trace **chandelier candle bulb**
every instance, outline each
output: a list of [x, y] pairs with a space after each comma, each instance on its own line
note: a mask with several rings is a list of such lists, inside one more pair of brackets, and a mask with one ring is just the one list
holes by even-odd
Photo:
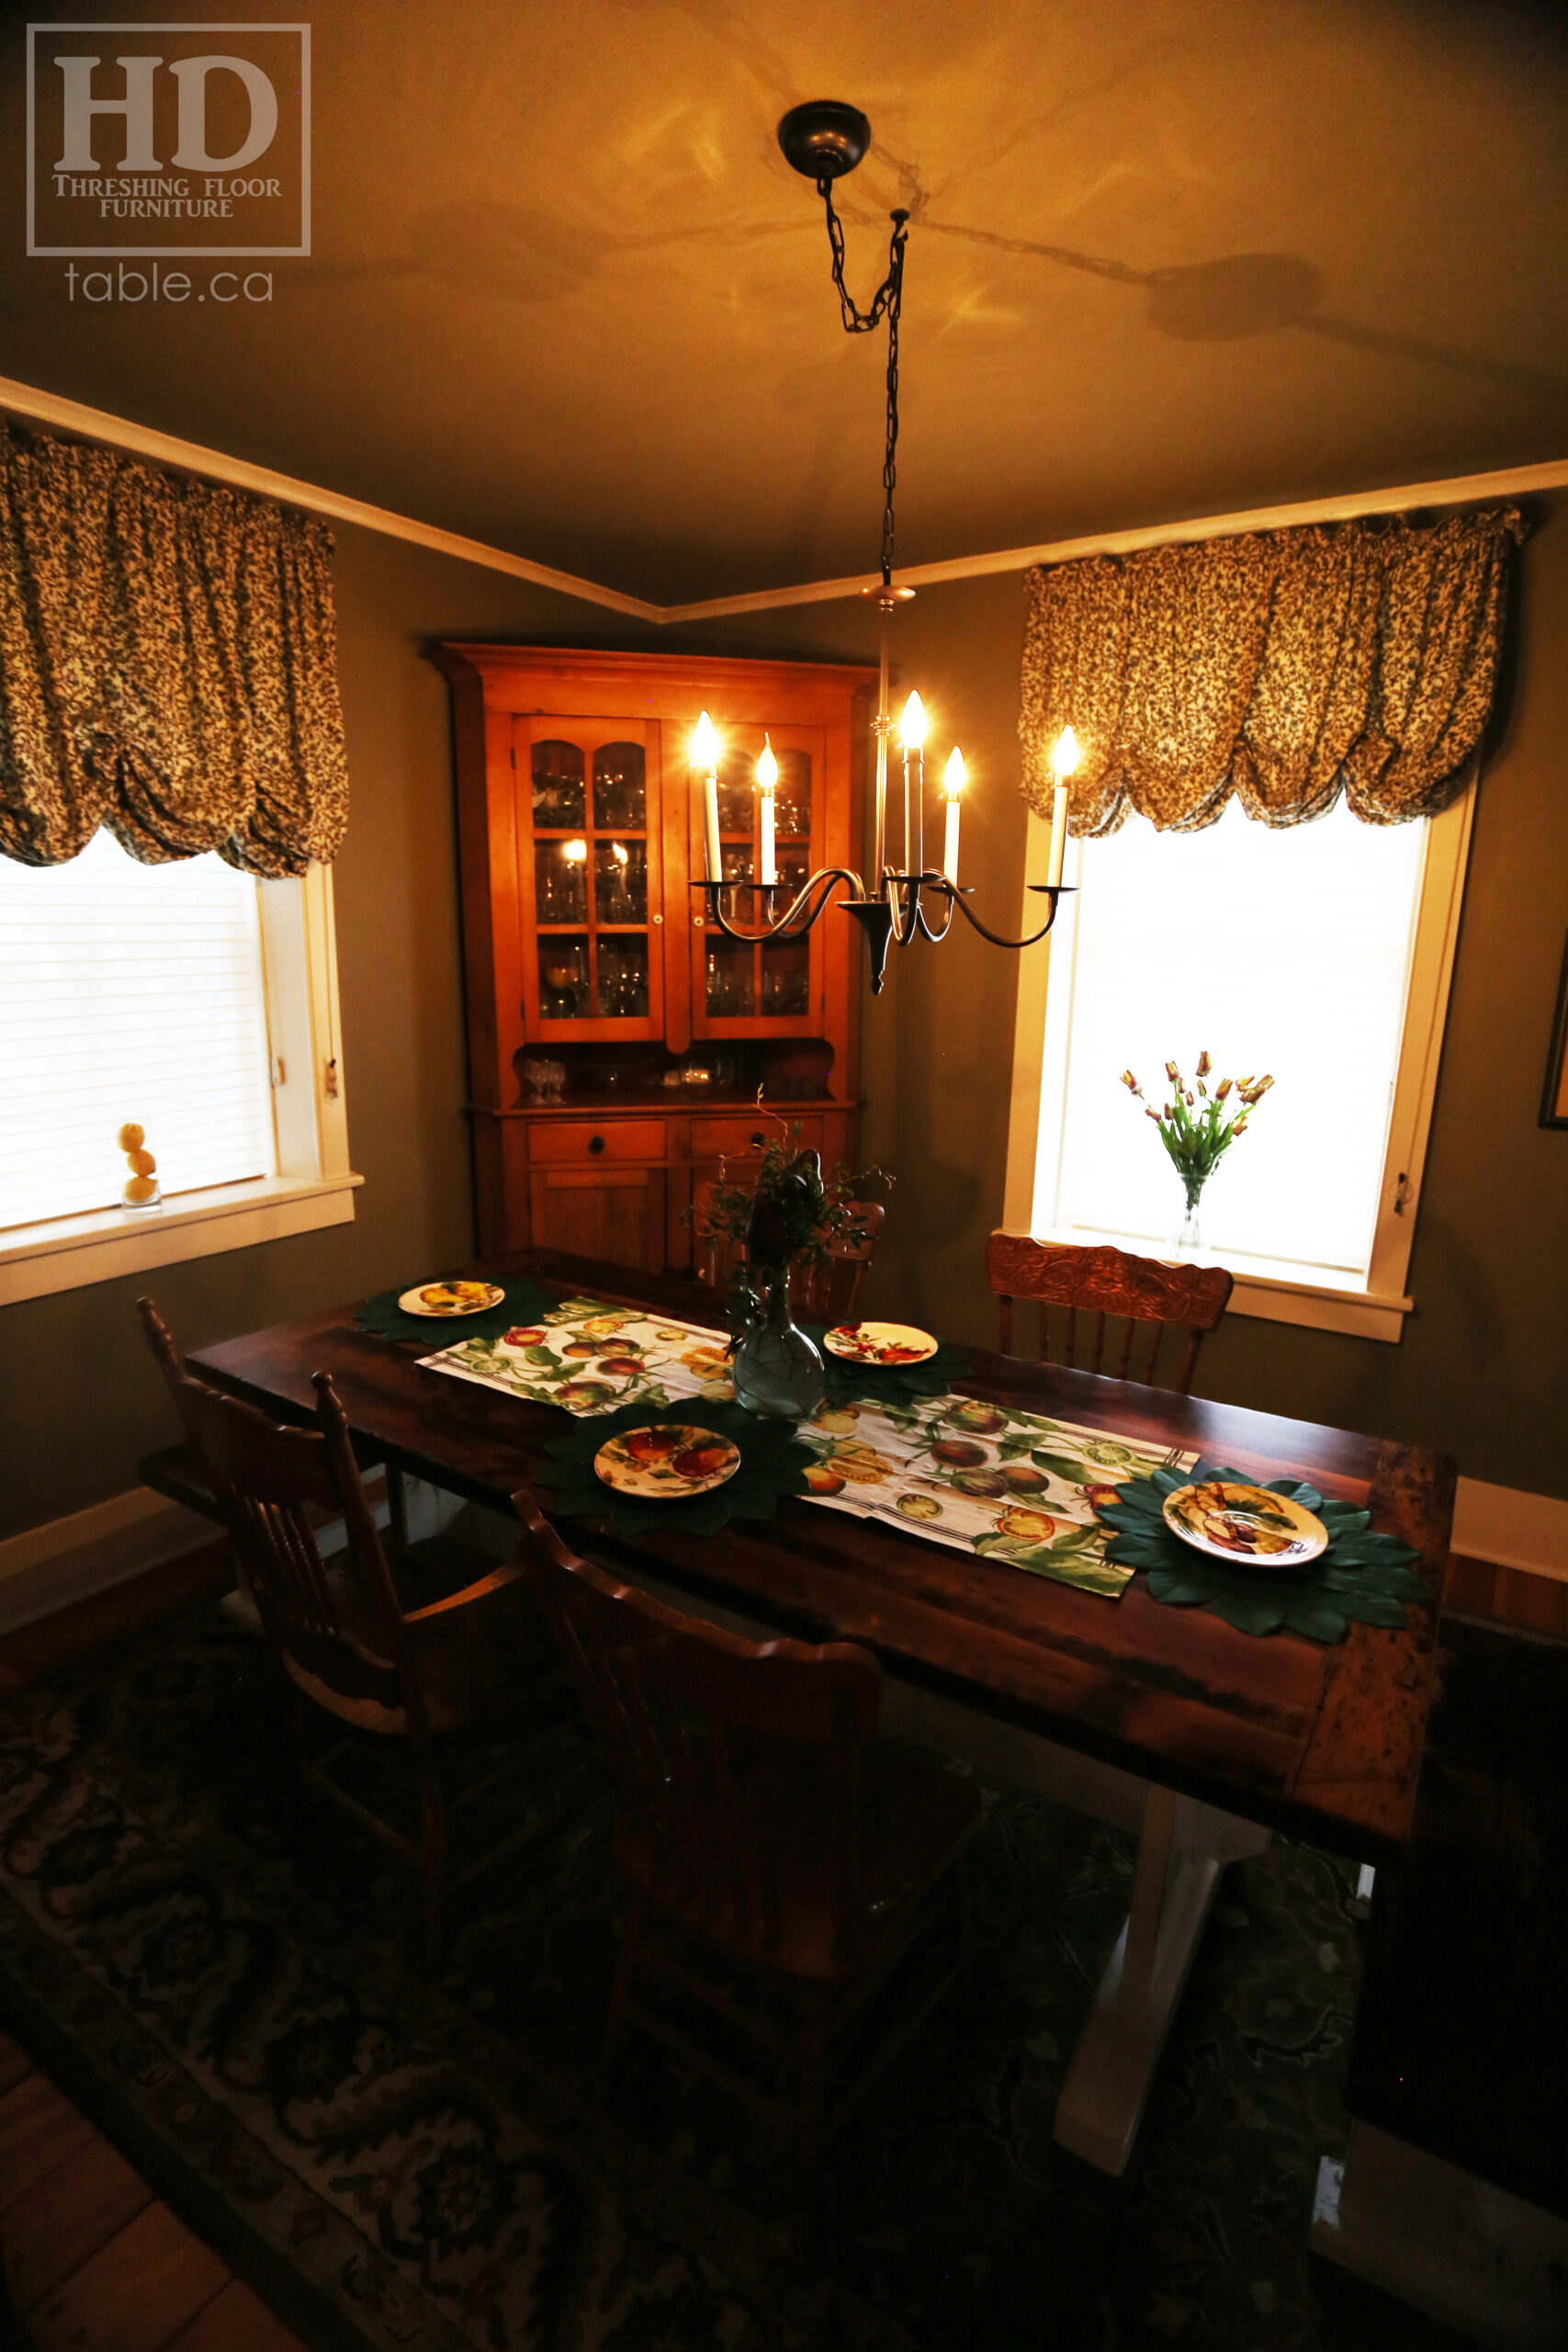
[[[927, 729], [927, 719], [919, 692], [909, 693], [900, 721], [900, 735], [904, 756], [905, 805], [904, 839], [905, 872], [914, 875], [923, 871], [923, 745]], [[916, 767], [913, 786], [914, 828], [911, 827], [911, 797], [910, 752], [915, 752]]]
[[707, 878], [716, 881], [723, 880], [723, 864], [720, 839], [716, 781], [718, 739], [708, 713], [702, 711], [692, 741], [692, 762], [704, 772], [705, 859]]
[[765, 733], [763, 751], [758, 760], [756, 772], [761, 797], [761, 883], [765, 888], [777, 883], [776, 860], [776, 821], [775, 789], [778, 775], [778, 763], [771, 750], [771, 741]]
[[1053, 751], [1051, 763], [1056, 781], [1054, 794], [1052, 825], [1048, 858], [1047, 882], [1050, 887], [1060, 886], [1064, 869], [1067, 832], [1068, 778], [1078, 764], [1079, 750], [1072, 726], [1065, 727]]
[[944, 789], [947, 797], [943, 866], [944, 877], [950, 885], [957, 885], [960, 812], [960, 797], [965, 779], [965, 771], [961, 751], [955, 745], [951, 752], [944, 775]]

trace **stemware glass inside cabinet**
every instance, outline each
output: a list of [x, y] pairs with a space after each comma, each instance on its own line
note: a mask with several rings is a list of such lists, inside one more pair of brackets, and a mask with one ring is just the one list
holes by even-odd
[[645, 842], [597, 839], [594, 845], [594, 910], [598, 923], [630, 923], [646, 922], [648, 910], [647, 850]]
[[616, 1018], [646, 1018], [649, 1011], [649, 952], [646, 935], [601, 933], [598, 943], [598, 1012], [603, 1016]]
[[536, 918], [542, 923], [585, 923], [588, 916], [587, 886], [587, 843], [581, 838], [570, 841], [538, 841], [536, 845], [535, 876]]
[[787, 748], [777, 754], [779, 774], [775, 789], [775, 822], [777, 837], [808, 838], [811, 831], [812, 761], [808, 752]]
[[617, 742], [601, 747], [593, 755], [593, 822], [597, 831], [641, 831], [646, 828], [647, 811], [645, 752], [640, 744]]
[[587, 936], [566, 937], [556, 935], [540, 939], [538, 945], [541, 1017], [546, 1020], [577, 1020], [590, 1016], [589, 983], [590, 965]]
[[566, 740], [546, 739], [533, 744], [531, 755], [532, 812], [535, 828], [548, 831], [582, 827], [586, 821], [584, 761], [581, 747]]

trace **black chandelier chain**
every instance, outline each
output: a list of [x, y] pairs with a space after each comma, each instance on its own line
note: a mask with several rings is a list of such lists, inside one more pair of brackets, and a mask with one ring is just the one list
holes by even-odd
[[883, 479], [885, 493], [881, 559], [884, 587], [891, 585], [895, 549], [896, 457], [898, 430], [898, 344], [908, 210], [897, 209], [890, 215], [893, 224], [887, 273], [868, 311], [860, 311], [844, 281], [845, 243], [842, 227], [832, 201], [830, 175], [818, 175], [816, 187], [824, 202], [830, 247], [833, 281], [839, 295], [845, 331], [852, 334], [874, 331], [886, 315], [888, 324], [888, 354], [886, 372], [886, 434]]

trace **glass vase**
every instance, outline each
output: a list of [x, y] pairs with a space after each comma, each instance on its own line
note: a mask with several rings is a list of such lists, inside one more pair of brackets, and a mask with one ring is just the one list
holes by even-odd
[[1177, 1258], [1194, 1258], [1201, 1253], [1202, 1247], [1200, 1211], [1203, 1180], [1187, 1181], [1185, 1188], [1185, 1207], [1182, 1218], [1173, 1237], [1173, 1245]]
[[822, 1357], [812, 1340], [794, 1323], [790, 1309], [788, 1267], [758, 1271], [765, 1290], [760, 1306], [736, 1347], [731, 1372], [736, 1400], [753, 1413], [795, 1420], [808, 1419], [819, 1408], [826, 1391]]

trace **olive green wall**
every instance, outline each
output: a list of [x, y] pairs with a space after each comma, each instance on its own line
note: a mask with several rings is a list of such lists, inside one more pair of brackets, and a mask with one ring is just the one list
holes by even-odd
[[[1231, 1315], [1204, 1351], [1198, 1385], [1203, 1393], [1287, 1415], [1444, 1447], [1471, 1478], [1568, 1497], [1568, 1134], [1537, 1124], [1568, 909], [1568, 497], [1540, 501], [1522, 556], [1506, 669], [1477, 807], [1442, 1065], [1408, 1283], [1416, 1306], [1397, 1345]], [[967, 935], [897, 956], [896, 1060], [881, 1063], [876, 1138], [898, 1176], [875, 1293], [881, 1303], [960, 1338], [994, 1344], [994, 1310], [984, 1280], [984, 1238], [1000, 1219], [1017, 962]], [[925, 591], [897, 623], [902, 664], [939, 722], [940, 745], [960, 741], [976, 781], [964, 805], [964, 871], [987, 920], [1004, 929], [1015, 915], [1026, 820], [1017, 794], [1016, 717], [1024, 599], [1010, 576]], [[840, 650], [863, 650], [858, 617]], [[1325, 1105], [1325, 1151], [1331, 1150], [1332, 1105]]]
[[[0, 1309], [6, 1399], [0, 1436], [0, 1535], [81, 1508], [130, 1487], [138, 1453], [174, 1434], [135, 1326], [134, 1295], [151, 1287], [186, 1345], [253, 1329], [462, 1257], [471, 1245], [447, 690], [418, 649], [442, 635], [864, 660], [874, 650], [870, 616], [860, 604], [817, 606], [694, 630], [643, 631], [609, 614], [388, 539], [343, 529], [337, 571], [343, 681], [353, 790], [351, 830], [334, 876], [352, 1162], [365, 1176], [354, 1224]], [[1205, 1352], [1199, 1386], [1267, 1409], [1444, 1445], [1470, 1476], [1549, 1494], [1568, 1494], [1561, 1407], [1568, 1373], [1568, 1135], [1537, 1127], [1540, 1090], [1568, 909], [1568, 801], [1562, 776], [1568, 733], [1568, 500], [1544, 505], [1522, 559], [1516, 657], [1504, 724], [1481, 790], [1444, 1060], [1411, 1276], [1417, 1308], [1397, 1347], [1231, 1317]], [[897, 1174], [875, 1291], [885, 1304], [978, 1342], [995, 1328], [984, 1277], [984, 1239], [1000, 1214], [1017, 963], [961, 931], [942, 947], [895, 952], [887, 990], [865, 1007], [865, 1153]], [[898, 663], [970, 763], [963, 859], [979, 910], [1000, 929], [1015, 916], [1025, 816], [1015, 788], [1021, 587], [1010, 575], [928, 590], [897, 620]]]
[[473, 1243], [468, 1143], [461, 1110], [465, 1075], [447, 684], [418, 651], [434, 636], [602, 639], [609, 615], [375, 534], [340, 528], [336, 570], [341, 671], [352, 790], [350, 834], [333, 872], [351, 1163], [365, 1178], [352, 1224], [0, 1307], [0, 1354], [6, 1400], [0, 1429], [0, 1535], [78, 1510], [132, 1486], [138, 1454], [177, 1433], [140, 1334], [133, 1299], [151, 1290], [183, 1346], [234, 1335], [384, 1285], [410, 1270], [464, 1259]]

